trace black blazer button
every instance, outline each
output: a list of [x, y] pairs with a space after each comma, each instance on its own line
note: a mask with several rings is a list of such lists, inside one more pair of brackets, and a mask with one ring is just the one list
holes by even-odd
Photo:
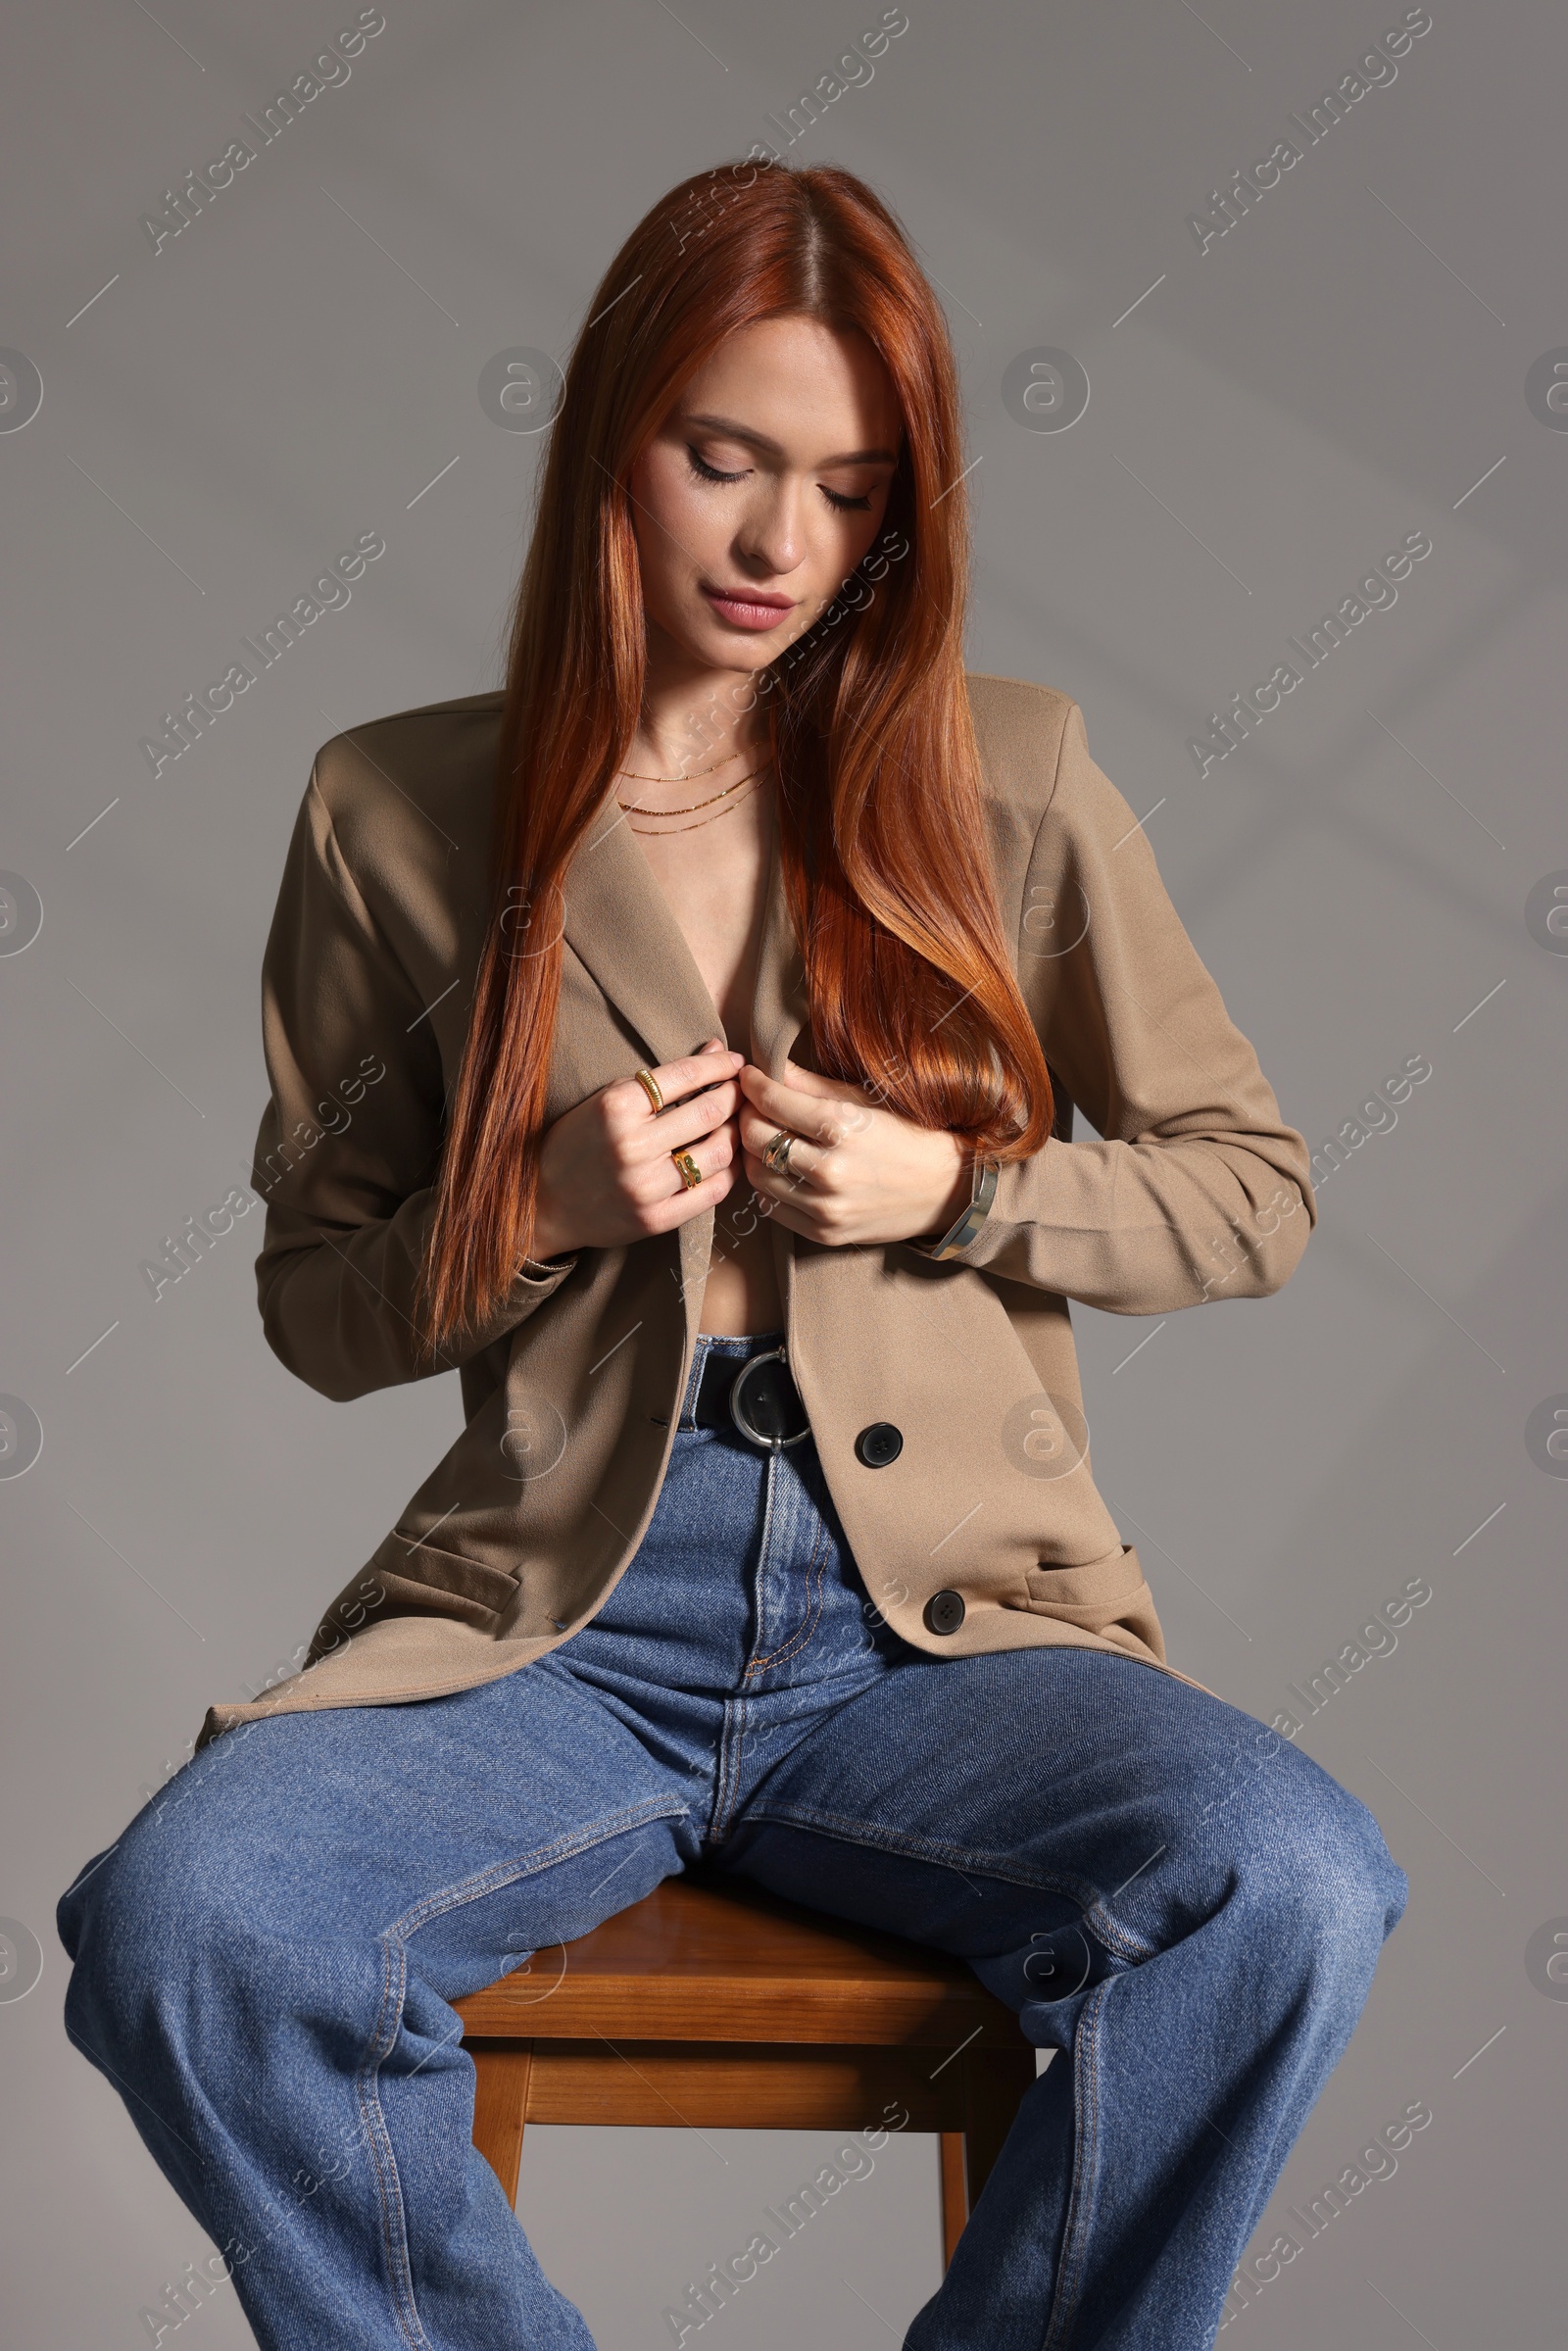
[[902, 1452], [904, 1441], [902, 1433], [896, 1425], [885, 1421], [870, 1424], [858, 1435], [854, 1448], [857, 1457], [865, 1466], [879, 1468], [890, 1465]]
[[928, 1601], [924, 1611], [924, 1621], [929, 1630], [938, 1635], [947, 1636], [955, 1633], [962, 1626], [966, 1611], [964, 1599], [958, 1592], [950, 1589], [939, 1592]]

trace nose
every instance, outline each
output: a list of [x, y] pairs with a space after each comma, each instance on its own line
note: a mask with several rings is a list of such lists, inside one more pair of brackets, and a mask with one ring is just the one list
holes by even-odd
[[737, 533], [736, 552], [759, 586], [769, 578], [783, 578], [800, 567], [806, 554], [805, 496], [808, 485], [782, 476], [759, 483], [757, 494]]

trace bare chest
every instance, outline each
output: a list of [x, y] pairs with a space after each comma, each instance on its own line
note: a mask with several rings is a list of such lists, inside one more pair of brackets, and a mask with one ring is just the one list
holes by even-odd
[[756, 793], [722, 818], [682, 831], [638, 831], [637, 842], [662, 889], [722, 1020], [729, 1042], [749, 1051], [751, 1011], [764, 912], [771, 847], [772, 804], [764, 793]]

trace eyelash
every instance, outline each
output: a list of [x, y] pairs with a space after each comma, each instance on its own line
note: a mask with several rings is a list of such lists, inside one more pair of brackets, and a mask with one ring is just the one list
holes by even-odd
[[[687, 445], [687, 453], [694, 476], [710, 483], [732, 483], [744, 477], [742, 472], [725, 472], [707, 464], [692, 445]], [[834, 492], [819, 484], [828, 503], [838, 512], [868, 511], [871, 505], [870, 494], [853, 497]]]

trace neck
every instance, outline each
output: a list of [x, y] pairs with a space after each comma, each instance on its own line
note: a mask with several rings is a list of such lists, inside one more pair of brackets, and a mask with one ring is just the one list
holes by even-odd
[[642, 709], [637, 731], [621, 764], [626, 768], [676, 780], [718, 766], [738, 770], [744, 760], [754, 764], [767, 747], [768, 729], [753, 670], [710, 666], [687, 655], [661, 630], [650, 625]]

